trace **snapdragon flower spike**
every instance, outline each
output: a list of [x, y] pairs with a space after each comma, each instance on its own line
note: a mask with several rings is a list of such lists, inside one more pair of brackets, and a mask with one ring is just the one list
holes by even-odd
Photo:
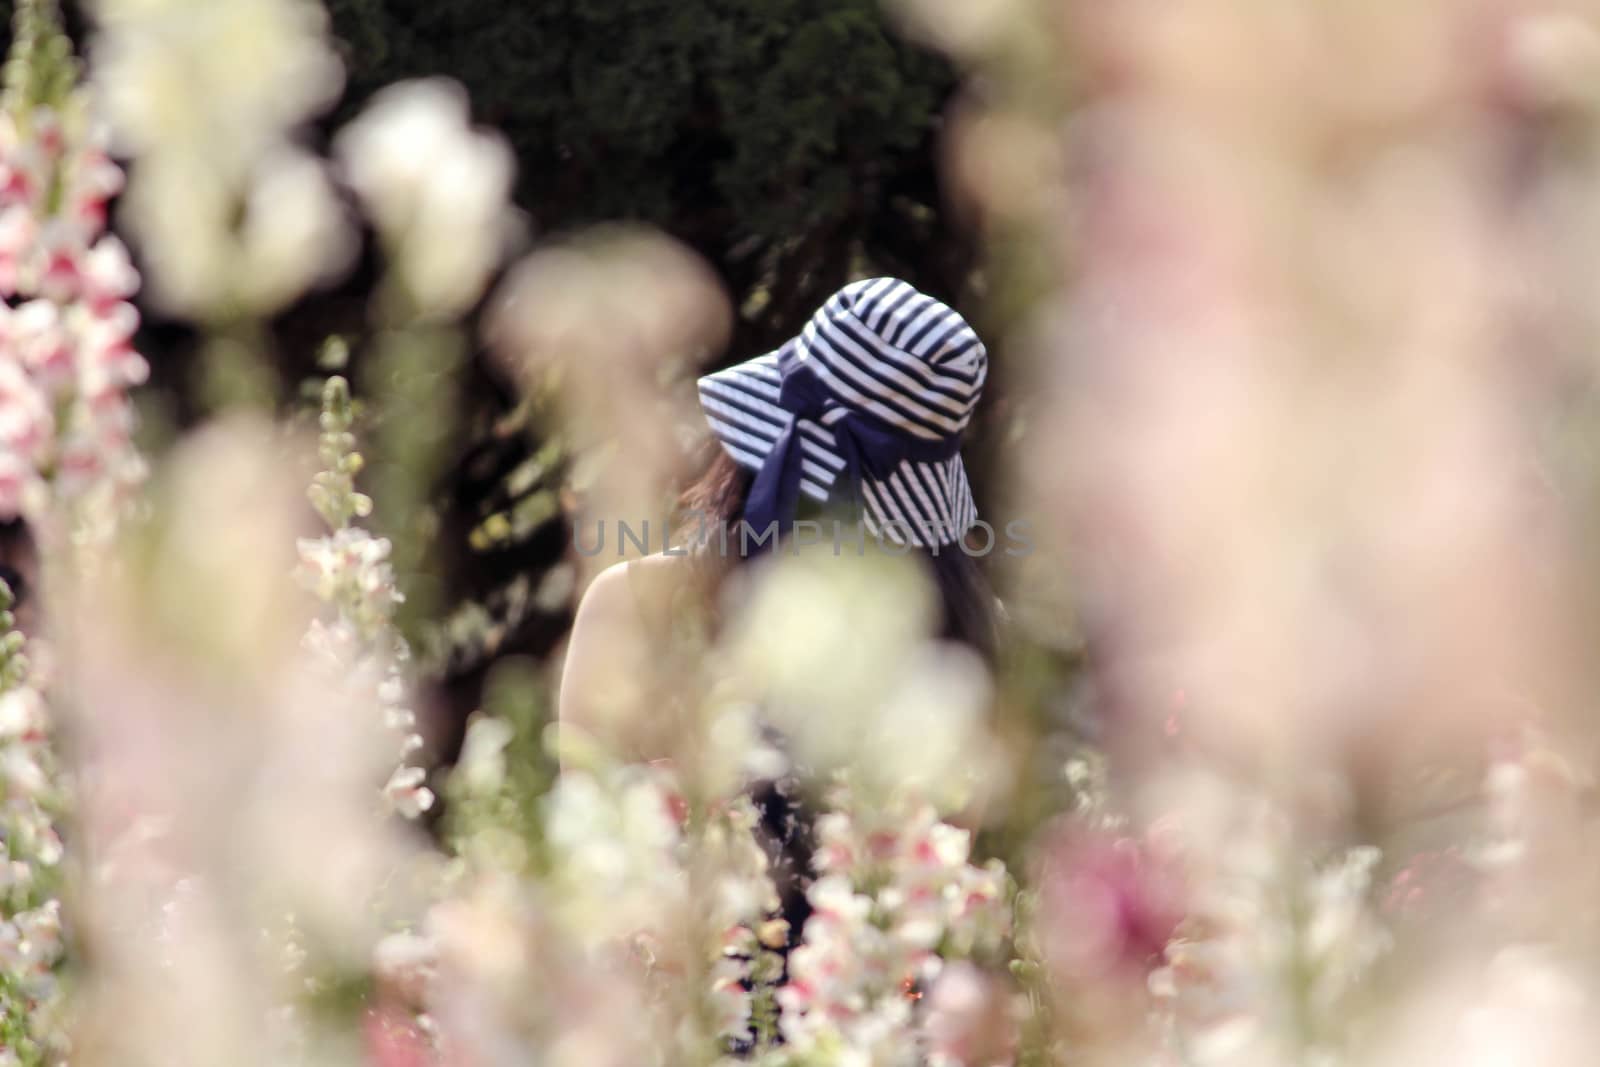
[[595, 958], [625, 959], [630, 973], [663, 1009], [666, 1030], [678, 1027], [682, 1015], [704, 1021], [704, 1038], [741, 1046], [767, 1047], [775, 1037], [773, 991], [783, 966], [774, 950], [786, 939], [767, 855], [753, 834], [760, 819], [752, 801], [745, 795], [713, 800], [692, 816], [672, 771], [664, 765], [613, 765], [601, 760], [593, 769], [565, 771], [543, 802], [543, 843], [547, 851], [544, 884], [553, 918], [571, 941]]
[[352, 431], [354, 416], [347, 382], [335, 376], [324, 385], [319, 453], [324, 465], [308, 490], [308, 499], [332, 530], [326, 537], [300, 539], [297, 579], [330, 609], [331, 618], [314, 620], [303, 641], [334, 683], [348, 688], [353, 706], [374, 708], [396, 740], [396, 767], [381, 791], [387, 807], [412, 820], [433, 808], [435, 796], [426, 785], [427, 772], [410, 761], [424, 746], [414, 713], [407, 705], [403, 668], [410, 658], [409, 647], [393, 626], [393, 611], [404, 599], [390, 564], [391, 543], [351, 523], [352, 519], [370, 514], [371, 500], [355, 490], [353, 477], [363, 464]]
[[65, 1063], [64, 1036], [57, 1024], [63, 1004], [57, 973], [64, 956], [59, 866], [64, 850], [55, 824], [65, 794], [50, 745], [51, 723], [48, 706], [23, 651], [23, 644], [9, 609], [11, 592], [0, 582], [0, 799], [0, 923], [0, 1031], [20, 1062]]
[[776, 1026], [769, 1021], [778, 1011], [774, 993], [784, 965], [775, 950], [787, 943], [788, 925], [779, 915], [781, 903], [771, 876], [769, 857], [755, 836], [760, 817], [748, 795], [741, 794], [714, 804], [700, 830], [697, 845], [703, 865], [714, 872], [710, 898], [712, 930], [721, 930], [720, 956], [713, 967], [710, 1006], [717, 1037], [740, 1044], [753, 1040], [756, 1049], [769, 1045], [776, 1037]]
[[819, 876], [807, 892], [813, 911], [789, 960], [789, 981], [778, 992], [784, 1038], [800, 1053], [823, 1048], [842, 1048], [870, 1063], [917, 1063], [921, 1054], [913, 1006], [947, 961], [994, 950], [1009, 933], [1011, 922], [1004, 867], [997, 862], [981, 868], [970, 864], [970, 834], [941, 821], [932, 806], [906, 797], [876, 811], [858, 803], [848, 789], [840, 787], [831, 796], [830, 811], [818, 819], [815, 863]]
[[390, 624], [394, 607], [403, 601], [403, 596], [395, 586], [393, 572], [388, 560], [392, 548], [387, 539], [375, 537], [360, 528], [348, 527], [325, 537], [299, 540], [298, 547], [301, 563], [296, 577], [321, 600], [336, 607], [342, 618], [348, 619], [366, 640], [377, 640]]
[[122, 173], [110, 160], [70, 64], [53, 66], [66, 49], [45, 46], [64, 40], [51, 5], [21, 5], [10, 68], [21, 72], [9, 83], [0, 119], [0, 298], [0, 509], [0, 518], [43, 515], [54, 503], [74, 505], [77, 522], [90, 534], [106, 534], [147, 470], [132, 441], [133, 410], [126, 393], [147, 378], [148, 366], [132, 345], [139, 315], [129, 300], [138, 290], [139, 278], [121, 241], [105, 232], [106, 204], [122, 187]]

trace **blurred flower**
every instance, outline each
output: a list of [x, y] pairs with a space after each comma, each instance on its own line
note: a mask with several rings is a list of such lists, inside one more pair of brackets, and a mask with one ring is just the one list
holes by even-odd
[[389, 542], [358, 527], [347, 527], [325, 537], [297, 541], [301, 562], [298, 574], [303, 584], [325, 602], [334, 605], [368, 638], [376, 636], [391, 619], [393, 610], [404, 598], [394, 584], [392, 569], [387, 561], [390, 551]]
[[919, 1062], [921, 1043], [914, 1024], [914, 1003], [950, 960], [994, 951], [1010, 933], [1010, 906], [1004, 868], [996, 861], [981, 869], [968, 864], [969, 833], [939, 821], [931, 806], [912, 802], [881, 811], [859, 804], [851, 790], [840, 787], [831, 794], [828, 812], [818, 820], [817, 878], [806, 892], [813, 911], [788, 962], [788, 980], [777, 992], [785, 1041], [802, 1058], [821, 1048], [840, 1050], [876, 1065]]
[[[661, 766], [608, 766], [591, 771], [568, 770], [544, 798], [540, 828], [544, 854], [537, 879], [525, 880], [501, 864], [491, 849], [468, 849], [464, 882], [434, 910], [429, 929], [440, 945], [440, 978], [430, 986], [429, 1011], [438, 1020], [444, 1049], [473, 1063], [626, 1063], [697, 1062], [721, 1040], [744, 1042], [751, 1036], [757, 1005], [782, 970], [766, 941], [778, 904], [765, 853], [752, 835], [758, 818], [748, 798], [724, 799], [693, 819], [671, 773]], [[598, 1021], [627, 1011], [631, 1027], [605, 1029]]]
[[1019, 1038], [1011, 992], [1007, 984], [985, 973], [970, 963], [961, 961], [944, 968], [934, 983], [926, 1003], [923, 1027], [927, 1042], [929, 1067], [994, 1067], [1013, 1063]]
[[1157, 966], [1184, 913], [1185, 897], [1179, 873], [1170, 860], [1139, 841], [1111, 831], [1064, 823], [1039, 843], [1041, 855], [1033, 883], [1040, 897], [1035, 931], [1043, 959], [1066, 985], [1099, 982], [1113, 984], [1132, 975], [1141, 986], [1147, 973]]
[[1536, 1063], [1553, 1067], [1572, 1067], [1589, 1062], [1600, 1035], [1593, 1016], [1595, 990], [1592, 978], [1557, 946], [1512, 943], [1482, 958], [1443, 962], [1428, 969], [1423, 979], [1409, 985], [1379, 1046], [1364, 1060], [1379, 1067], [1462, 1065], [1466, 1067], [1489, 1067], [1517, 1063]]
[[429, 1067], [437, 1061], [434, 1050], [428, 1036], [406, 1012], [386, 1006], [367, 1010], [364, 1031], [368, 1061], [376, 1067]]
[[373, 966], [376, 979], [394, 996], [404, 1003], [416, 1006], [424, 1005], [428, 986], [432, 982], [437, 962], [437, 945], [431, 939], [415, 933], [402, 932], [386, 936], [377, 945], [373, 954]]
[[700, 426], [699, 438], [707, 435], [694, 398], [691, 370], [726, 344], [733, 324], [732, 308], [716, 274], [705, 260], [681, 243], [644, 227], [618, 225], [600, 228], [536, 251], [510, 269], [492, 297], [486, 312], [485, 337], [512, 377], [532, 395], [541, 395], [558, 382], [563, 432], [580, 464], [572, 478], [579, 523], [635, 521], [657, 515], [686, 472], [689, 449], [684, 427]]
[[352, 706], [376, 709], [384, 726], [395, 736], [397, 764], [381, 791], [386, 803], [405, 818], [415, 819], [432, 808], [435, 796], [426, 785], [426, 772], [409, 761], [424, 745], [414, 712], [408, 705], [404, 668], [410, 659], [410, 648], [392, 625], [393, 611], [405, 599], [395, 584], [388, 541], [349, 523], [355, 517], [370, 512], [370, 500], [355, 491], [353, 478], [364, 462], [356, 450], [348, 383], [335, 376], [324, 383], [319, 452], [326, 468], [316, 474], [306, 495], [332, 529], [330, 536], [298, 539], [300, 582], [331, 610], [330, 618], [313, 620], [303, 641], [334, 689], [348, 693]]
[[512, 1067], [533, 1062], [560, 1067], [639, 1067], [667, 1062], [671, 1028], [648, 997], [641, 972], [625, 958], [583, 951], [545, 909], [545, 896], [538, 888], [504, 872], [480, 870], [434, 911], [429, 928], [440, 947], [439, 977], [431, 987], [430, 1016], [436, 1023], [444, 1061], [464, 1067]]
[[72, 846], [82, 865], [75, 918], [85, 960], [78, 987], [82, 1006], [75, 1062], [200, 1064], [304, 1055], [313, 1059], [356, 1035], [357, 1019], [310, 1010], [320, 979], [364, 972], [392, 906], [401, 909], [419, 844], [394, 821], [379, 818], [373, 792], [395, 760], [376, 695], [381, 678], [343, 677], [334, 685], [302, 644], [311, 605], [286, 579], [298, 515], [296, 480], [277, 435], [259, 424], [234, 423], [209, 427], [182, 443], [159, 473], [154, 519], [78, 569], [61, 571], [57, 594], [75, 624], [62, 634], [62, 677], [70, 692], [79, 811]]
[[255, 171], [247, 196], [238, 247], [238, 273], [247, 280], [248, 299], [263, 314], [288, 304], [309, 288], [335, 281], [352, 265], [357, 248], [353, 233], [323, 161], [293, 146], [282, 146], [265, 156]]
[[383, 790], [383, 795], [394, 810], [406, 819], [415, 819], [432, 807], [434, 800], [433, 794], [423, 784], [426, 779], [426, 772], [419, 767], [399, 766], [391, 775]]
[[565, 909], [564, 921], [581, 935], [602, 941], [631, 936], [643, 931], [669, 929], [679, 925], [686, 887], [686, 874], [679, 861], [680, 827], [673, 813], [670, 784], [658, 770], [626, 768], [617, 772], [620, 777], [604, 786], [592, 776], [575, 772], [562, 775], [546, 799], [545, 828], [553, 861], [554, 904]]
[[479, 796], [492, 795], [503, 786], [507, 769], [505, 748], [513, 740], [514, 731], [510, 724], [499, 718], [480, 714], [474, 716], [468, 723], [460, 754], [452, 771], [452, 780], [459, 782], [469, 795]]
[[1026, 23], [1027, 5], [1023, 0], [990, 0], [984, 3], [968, 3], [961, 0], [891, 0], [890, 7], [913, 32], [953, 54], [966, 58], [982, 57], [993, 51], [1005, 36]]
[[0, 441], [4, 447], [0, 449], [0, 515], [13, 517], [26, 511], [39, 512], [50, 491], [40, 468], [54, 434], [55, 423], [48, 398], [19, 362], [0, 362]]
[[1249, 1053], [1273, 1061], [1305, 1048], [1322, 1057], [1337, 1057], [1347, 1037], [1350, 1007], [1375, 965], [1391, 947], [1391, 932], [1378, 914], [1372, 877], [1381, 854], [1372, 847], [1353, 847], [1316, 861], [1296, 844], [1289, 821], [1265, 803], [1241, 805], [1234, 817], [1199, 833], [1203, 820], [1164, 837], [1164, 846], [1183, 863], [1187, 877], [1183, 920], [1166, 946], [1162, 968], [1149, 977], [1172, 1043], [1195, 1050], [1200, 1062], [1233, 1062]]
[[[0, 305], [0, 341], [10, 353], [0, 372], [0, 519], [27, 515], [39, 524], [53, 500], [72, 507], [65, 516], [77, 535], [106, 536], [146, 468], [131, 442], [133, 415], [125, 390], [144, 382], [149, 368], [131, 344], [140, 316], [128, 301], [140, 282], [119, 239], [103, 233], [105, 201], [121, 188], [121, 174], [106, 156], [81, 92], [70, 84], [45, 104], [25, 100], [10, 91], [0, 118], [0, 295], [21, 303]], [[66, 42], [59, 26], [47, 19], [29, 30]]]
[[0, 589], [0, 843], [0, 1010], [7, 1049], [33, 1063], [64, 1063], [68, 1047], [60, 1023], [65, 1005], [58, 973], [64, 961], [60, 867], [64, 849], [55, 822], [64, 815], [68, 789], [66, 775], [58, 765], [52, 747], [54, 733], [49, 708], [9, 611], [10, 593]]
[[344, 82], [340, 64], [325, 39], [327, 16], [319, 4], [306, 0], [232, 0], [224, 5], [195, 0], [95, 0], [91, 7], [98, 27], [92, 73], [97, 96], [122, 155], [142, 156], [170, 151], [205, 151], [223, 171], [249, 164], [276, 141], [279, 132], [310, 118], [335, 100]]
[[467, 93], [455, 82], [437, 78], [396, 84], [377, 93], [360, 116], [336, 135], [335, 149], [345, 178], [360, 197], [387, 244], [405, 288], [420, 315], [450, 317], [460, 314], [476, 302], [507, 249], [513, 221], [508, 202], [516, 161], [501, 135], [471, 130]]
[[348, 268], [354, 253], [354, 236], [321, 165], [293, 144], [296, 128], [336, 99], [344, 81], [341, 68], [326, 39], [327, 16], [319, 4], [305, 0], [154, 0], [95, 0], [92, 86], [116, 149], [135, 160], [122, 214], [151, 273], [150, 297], [172, 311], [202, 320], [235, 313], [271, 314], [315, 284], [332, 280]]
[[[870, 794], [904, 791], [927, 798], [943, 810], [954, 810], [972, 801], [977, 791], [1003, 789], [1006, 767], [986, 729], [991, 680], [980, 658], [963, 645], [931, 639], [934, 590], [912, 560], [883, 556], [858, 557], [850, 549], [835, 557], [825, 547], [816, 555], [781, 555], [756, 574], [737, 623], [728, 627], [726, 660], [738, 681], [807, 772], [825, 774], [848, 767], [855, 787]], [[773, 639], [783, 634], [805, 634], [805, 640]]]

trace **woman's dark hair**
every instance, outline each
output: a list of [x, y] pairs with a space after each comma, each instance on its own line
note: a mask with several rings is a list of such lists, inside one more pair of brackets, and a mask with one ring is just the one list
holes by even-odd
[[[945, 546], [937, 553], [916, 547], [910, 550], [924, 561], [939, 593], [943, 612], [942, 638], [964, 642], [992, 665], [997, 647], [995, 599], [978, 559], [955, 544]], [[726, 567], [744, 561], [739, 528], [754, 475], [737, 464], [717, 442], [711, 442], [714, 453], [700, 478], [683, 491], [679, 501], [680, 512], [695, 516], [694, 525], [731, 551], [701, 556], [716, 570], [712, 578], [726, 572]]]

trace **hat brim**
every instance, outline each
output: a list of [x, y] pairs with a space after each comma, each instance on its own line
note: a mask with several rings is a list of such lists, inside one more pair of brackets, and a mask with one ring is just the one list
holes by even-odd
[[[930, 548], [960, 540], [978, 519], [963, 461], [959, 454], [937, 462], [903, 460], [887, 477], [863, 477], [864, 520], [869, 533], [898, 543]], [[781, 382], [780, 362], [785, 353], [782, 349], [700, 378], [697, 383], [702, 410], [714, 435], [733, 460], [746, 470], [759, 470], [794, 417], [778, 404]], [[802, 453], [801, 491], [818, 503], [826, 503], [848, 488], [837, 484], [846, 465], [830, 428], [808, 418], [798, 423]]]

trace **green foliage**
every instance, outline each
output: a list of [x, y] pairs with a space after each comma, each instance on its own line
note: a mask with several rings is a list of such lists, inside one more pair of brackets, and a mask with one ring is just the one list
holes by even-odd
[[541, 801], [558, 773], [545, 742], [545, 731], [551, 718], [539, 665], [527, 659], [513, 657], [499, 661], [486, 684], [482, 712], [474, 718], [461, 762], [447, 780], [445, 836], [458, 855], [490, 853], [505, 859], [509, 849], [513, 868], [523, 868], [542, 848]]
[[307, 498], [330, 528], [336, 531], [346, 528], [352, 519], [369, 515], [372, 507], [371, 499], [355, 490], [354, 477], [362, 470], [363, 458], [357, 450], [352, 429], [355, 419], [348, 383], [342, 377], [332, 376], [324, 384], [320, 418], [319, 457], [324, 468], [314, 476]]
[[11, 588], [0, 579], [0, 694], [21, 684], [27, 676], [28, 665], [24, 650], [25, 639], [20, 631], [15, 629], [16, 621], [11, 609], [16, 602]]
[[13, 34], [4, 70], [4, 106], [12, 114], [21, 116], [40, 106], [60, 108], [76, 84], [78, 73], [72, 43], [63, 28], [58, 3], [54, 0], [24, 0], [13, 12], [11, 4], [2, 7]]
[[382, 331], [373, 340], [360, 379], [363, 394], [372, 400], [369, 428], [373, 461], [369, 482], [381, 521], [377, 526], [393, 545], [393, 561], [407, 598], [398, 610], [396, 623], [409, 640], [417, 640], [417, 622], [432, 616], [447, 599], [434, 574], [435, 565], [429, 554], [439, 535], [439, 514], [431, 501], [446, 477], [446, 467], [460, 448], [457, 420], [460, 402], [457, 379], [466, 344], [462, 332], [452, 327], [414, 326]]

